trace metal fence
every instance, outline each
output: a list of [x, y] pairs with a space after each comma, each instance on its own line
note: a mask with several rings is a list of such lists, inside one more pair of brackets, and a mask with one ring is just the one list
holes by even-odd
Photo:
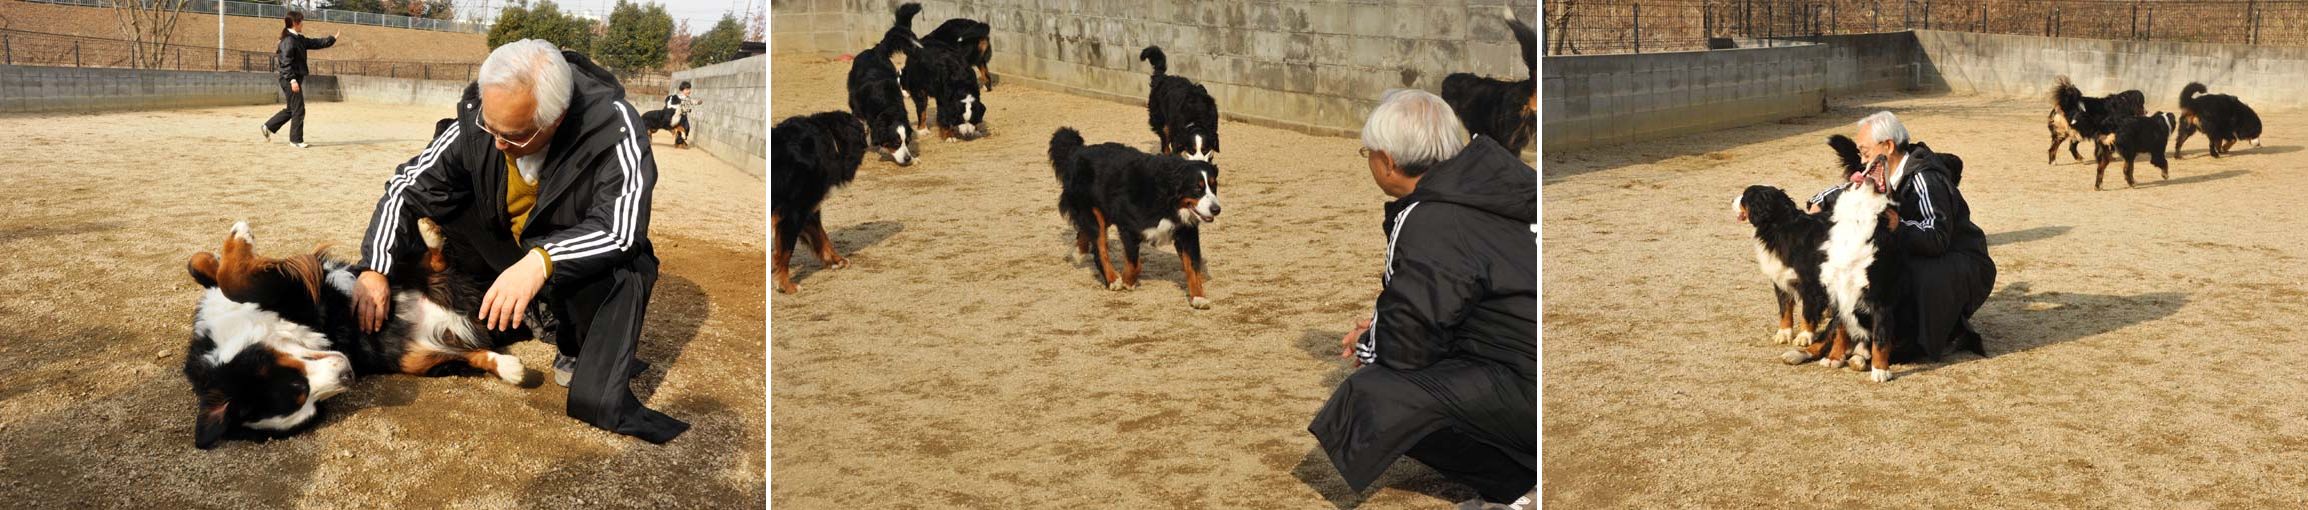
[[[470, 33], [486, 33], [490, 27], [486, 24], [463, 21], [419, 18], [407, 16], [326, 9], [306, 9], [307, 20], [436, 31]], [[225, 15], [279, 19], [285, 16], [288, 8], [281, 5], [231, 1], [224, 1], [223, 8]], [[21, 1], [51, 4], [110, 8], [116, 0], [21, 0]], [[214, 15], [219, 10], [216, 0], [186, 0], [183, 12]], [[153, 5], [157, 0], [137, 0], [143, 5]]]
[[[179, 70], [262, 72], [273, 72], [273, 52], [225, 49], [220, 56], [216, 46], [145, 43], [123, 40], [0, 29], [0, 64], [11, 65], [129, 68]], [[355, 75], [466, 81], [474, 79], [478, 63], [308, 59], [308, 69], [314, 75]]]
[[1706, 49], [1711, 38], [1764, 38], [1926, 29], [2104, 39], [2308, 46], [2308, 0], [1633, 0], [1544, 0], [1542, 15], [1546, 24], [1544, 53], [1557, 55], [1673, 51]]

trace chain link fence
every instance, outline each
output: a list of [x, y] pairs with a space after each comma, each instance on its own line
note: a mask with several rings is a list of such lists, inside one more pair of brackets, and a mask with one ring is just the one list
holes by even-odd
[[[72, 67], [97, 67], [212, 71], [273, 72], [273, 53], [226, 49], [221, 54], [215, 46], [143, 43], [125, 40], [0, 29], [0, 64], [12, 65]], [[308, 59], [309, 72], [318, 75], [354, 75], [468, 81], [474, 79], [478, 63], [340, 60]]]
[[[463, 21], [421, 18], [397, 15], [327, 9], [306, 9], [307, 21], [318, 21], [435, 31], [469, 33], [486, 33], [490, 27], [486, 24]], [[223, 7], [225, 15], [278, 19], [284, 17], [288, 8], [281, 5], [225, 1]], [[214, 15], [218, 10], [218, 2], [214, 0], [185, 0], [183, 13]], [[21, 0], [27, 2], [108, 8], [114, 5], [115, 0]], [[167, 0], [136, 0], [147, 6]]]
[[1696, 50], [1726, 46], [1730, 38], [1770, 38], [1925, 29], [2100, 39], [2308, 46], [2308, 0], [1760, 0], [1543, 0], [1544, 52], [1551, 55], [1629, 53]]

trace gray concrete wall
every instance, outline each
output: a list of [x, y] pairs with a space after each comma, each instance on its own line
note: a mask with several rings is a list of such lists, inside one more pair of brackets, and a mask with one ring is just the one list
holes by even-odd
[[[1220, 2], [1197, 0], [931, 0], [913, 25], [922, 34], [954, 16], [986, 21], [993, 27], [991, 71], [1000, 77], [1000, 86], [1024, 85], [1142, 105], [1148, 92], [1150, 67], [1136, 58], [1146, 45], [1161, 45], [1169, 58], [1170, 72], [1202, 83], [1219, 103], [1220, 114], [1235, 120], [1330, 135], [1355, 134], [1380, 93], [1393, 87], [1437, 91], [1444, 76], [1457, 71], [1511, 79], [1529, 78], [1513, 36], [1501, 18], [1510, 14], [1535, 26], [1536, 4], [1511, 0], [1451, 0], [1377, 3], [1367, 0], [1276, 0], [1257, 2]], [[849, 54], [869, 46], [891, 25], [898, 0], [774, 0], [773, 52]], [[986, 101], [999, 108], [1002, 96], [999, 85]], [[988, 121], [998, 131], [1003, 121], [995, 116]]]
[[1541, 126], [1545, 150], [1564, 150], [1712, 130], [1818, 113], [1824, 110], [1832, 51], [1827, 45], [1805, 44], [1801, 46], [1644, 54], [1545, 57], [1541, 87]]
[[336, 77], [341, 99], [345, 101], [373, 103], [430, 106], [440, 106], [445, 117], [461, 97], [464, 87], [470, 82], [458, 80], [430, 80], [349, 75]]
[[[0, 112], [74, 112], [274, 104], [282, 100], [274, 74], [268, 73], [181, 71], [0, 65]], [[308, 102], [337, 101], [335, 77], [315, 76], [306, 86]]]
[[[670, 82], [692, 81], [692, 98], [701, 102], [692, 112], [691, 149], [702, 150], [757, 177], [764, 176], [767, 136], [764, 114], [767, 85], [767, 55], [762, 55], [673, 73]], [[663, 108], [661, 97], [637, 105], [645, 110]]]
[[2136, 89], [2142, 91], [2151, 110], [2176, 111], [2178, 91], [2190, 81], [2204, 82], [2212, 92], [2235, 95], [2258, 109], [2308, 106], [2308, 87], [2299, 86], [2300, 77], [2308, 76], [2308, 48], [2196, 43], [2102, 40], [2013, 35], [1998, 35], [1924, 30], [1914, 32], [1924, 60], [1923, 73], [1926, 87], [1953, 92], [2034, 99], [2046, 98], [2056, 76], [2067, 75], [2088, 96]]

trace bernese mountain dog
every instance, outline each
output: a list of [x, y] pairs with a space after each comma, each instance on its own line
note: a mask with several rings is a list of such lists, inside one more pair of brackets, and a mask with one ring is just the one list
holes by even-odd
[[995, 84], [995, 78], [986, 67], [991, 57], [990, 42], [990, 25], [979, 21], [965, 18], [954, 18], [946, 21], [921, 39], [925, 46], [944, 46], [959, 50], [964, 57], [964, 61], [972, 67], [985, 90], [990, 91]]
[[1898, 313], [1912, 295], [1906, 286], [1903, 251], [1891, 246], [1891, 229], [1899, 219], [1888, 194], [1890, 182], [1900, 176], [1886, 175], [1894, 164], [1882, 157], [1871, 163], [1860, 162], [1856, 144], [1839, 134], [1830, 141], [1847, 164], [1860, 166], [1852, 181], [1838, 197], [1832, 211], [1819, 278], [1836, 315], [1832, 322], [1843, 331], [1831, 339], [1828, 354], [1820, 360], [1822, 365], [1832, 367], [1846, 363], [1845, 353], [1853, 352], [1854, 344], [1863, 348], [1848, 359], [1854, 368], [1863, 363], [1870, 364], [1870, 380], [1887, 383], [1892, 377], [1889, 364], [1902, 318]]
[[2262, 130], [2261, 120], [2254, 110], [2233, 96], [2224, 94], [2205, 94], [2207, 87], [2200, 83], [2192, 82], [2183, 88], [2179, 101], [2181, 112], [2178, 122], [2177, 140], [2173, 144], [2173, 157], [2179, 158], [2181, 147], [2191, 135], [2200, 130], [2205, 134], [2209, 144], [2208, 151], [2215, 159], [2228, 151], [2239, 140], [2249, 141], [2253, 147], [2259, 147]]
[[1150, 129], [1158, 136], [1160, 151], [1164, 154], [1179, 155], [1192, 160], [1210, 162], [1220, 149], [1217, 105], [1203, 86], [1187, 78], [1167, 74], [1167, 57], [1159, 46], [1148, 46], [1140, 53], [1140, 59], [1151, 63], [1153, 70], [1147, 107]]
[[1511, 152], [1520, 153], [1533, 139], [1536, 127], [1537, 88], [1536, 83], [1536, 35], [1532, 28], [1519, 20], [1509, 17], [1506, 21], [1514, 33], [1532, 77], [1517, 81], [1500, 80], [1467, 73], [1454, 73], [1446, 76], [1442, 84], [1440, 96], [1453, 108], [1470, 134], [1491, 138]]
[[2065, 75], [2059, 76], [2050, 96], [2054, 107], [2076, 133], [2095, 141], [2095, 154], [2106, 149], [2103, 137], [2113, 132], [2123, 119], [2142, 116], [2146, 113], [2143, 94], [2137, 90], [2129, 90], [2103, 97], [2084, 96]]
[[1827, 213], [1807, 214], [1781, 189], [1765, 185], [1753, 185], [1735, 198], [1733, 204], [1737, 220], [1751, 224], [1754, 230], [1754, 251], [1756, 262], [1773, 289], [1778, 307], [1777, 326], [1773, 337], [1774, 343], [1803, 347], [1811, 345], [1816, 331], [1824, 319], [1828, 301], [1819, 279], [1820, 268], [1825, 259], [1821, 246], [1825, 243], [1830, 224]]
[[[942, 44], [924, 44], [916, 37], [916, 43], [899, 47], [907, 56], [900, 83], [913, 105], [917, 130], [928, 130], [933, 121], [928, 112], [929, 101], [935, 99], [937, 108], [935, 124], [943, 140], [974, 140], [985, 135], [984, 116], [986, 109], [977, 79], [967, 56], [975, 47], [959, 47]], [[917, 2], [900, 5], [896, 27], [892, 28], [911, 34], [911, 19], [922, 9]]]
[[2149, 162], [2160, 170], [2163, 179], [2169, 179], [2169, 170], [2165, 155], [2164, 142], [2169, 139], [2176, 122], [2173, 115], [2167, 112], [2157, 112], [2149, 116], [2124, 118], [2119, 122], [2115, 131], [2103, 136], [2103, 149], [2097, 152], [2097, 168], [2095, 176], [2094, 189], [2100, 191], [2107, 166], [2119, 156], [2123, 159], [2123, 176], [2128, 187], [2136, 185], [2133, 174], [2135, 159], [2141, 153], [2149, 154]]
[[669, 108], [646, 112], [642, 116], [648, 135], [652, 136], [659, 131], [672, 131], [675, 137], [675, 148], [687, 149], [688, 123], [682, 121], [689, 116], [695, 105], [703, 103], [691, 99]]
[[911, 9], [901, 8], [894, 27], [885, 32], [883, 39], [875, 45], [853, 56], [851, 69], [847, 78], [849, 112], [865, 124], [872, 146], [877, 153], [901, 166], [909, 166], [917, 160], [917, 137], [904, 106], [904, 93], [899, 70], [891, 61], [892, 52], [904, 50], [917, 44], [908, 28], [912, 14], [920, 9], [917, 4], [907, 4]]
[[773, 127], [771, 140], [775, 144], [770, 168], [772, 201], [772, 228], [777, 237], [773, 258], [774, 284], [778, 292], [790, 294], [799, 290], [790, 277], [790, 258], [798, 240], [806, 239], [815, 249], [815, 254], [826, 268], [847, 268], [848, 261], [838, 254], [822, 224], [820, 205], [833, 189], [853, 181], [867, 146], [867, 134], [856, 119], [845, 113], [836, 111], [787, 118]]
[[[1167, 155], [1151, 155], [1117, 142], [1087, 146], [1078, 131], [1064, 126], [1053, 133], [1048, 151], [1054, 173], [1062, 188], [1058, 209], [1076, 229], [1074, 258], [1094, 253], [1099, 277], [1110, 291], [1136, 288], [1141, 271], [1140, 252], [1142, 245], [1173, 244], [1178, 252], [1191, 308], [1208, 309], [1212, 303], [1203, 293], [1208, 274], [1199, 236], [1199, 226], [1216, 221], [1221, 209], [1218, 196], [1219, 170], [1214, 164]], [[1118, 231], [1127, 264], [1119, 274], [1112, 267], [1104, 234], [1110, 226]]]
[[529, 376], [518, 358], [495, 351], [510, 334], [491, 334], [474, 321], [489, 281], [456, 270], [430, 220], [419, 220], [429, 249], [423, 262], [391, 276], [392, 314], [376, 333], [361, 332], [351, 298], [357, 275], [351, 263], [330, 256], [325, 245], [310, 252], [277, 259], [258, 255], [246, 221], [233, 225], [219, 254], [205, 251], [192, 255], [187, 265], [191, 277], [202, 287], [183, 370], [198, 401], [194, 446], [210, 450], [230, 432], [278, 438], [296, 434], [315, 422], [321, 401], [343, 392], [356, 375], [397, 374], [436, 376], [480, 370], [519, 385]]
[[2050, 147], [2047, 151], [2047, 164], [2056, 163], [2056, 156], [2061, 143], [2065, 142], [2071, 155], [2071, 161], [2081, 161], [2081, 156], [2076, 147], [2087, 138], [2076, 131], [2059, 109], [2055, 107], [2047, 116], [2047, 128], [2050, 133], [2051, 141]]

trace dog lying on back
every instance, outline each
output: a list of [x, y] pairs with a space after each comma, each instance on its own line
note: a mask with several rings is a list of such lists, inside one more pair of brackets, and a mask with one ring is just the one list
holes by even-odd
[[1167, 74], [1167, 58], [1159, 46], [1149, 46], [1141, 51], [1140, 59], [1151, 63], [1153, 70], [1147, 107], [1150, 128], [1158, 135], [1160, 149], [1163, 154], [1178, 155], [1192, 160], [1210, 162], [1220, 149], [1218, 130], [1218, 113], [1215, 101], [1203, 86], [1183, 77]]
[[357, 277], [350, 263], [331, 257], [325, 247], [279, 259], [257, 255], [247, 223], [236, 223], [225, 239], [220, 253], [199, 252], [187, 262], [188, 273], [202, 288], [183, 371], [198, 400], [194, 446], [210, 449], [230, 432], [249, 431], [274, 436], [292, 435], [314, 422], [321, 401], [344, 392], [355, 375], [398, 374], [436, 376], [477, 369], [518, 385], [528, 376], [519, 358], [495, 352], [500, 341], [474, 322], [488, 281], [456, 270], [430, 220], [419, 221], [429, 249], [423, 261], [391, 275], [391, 313], [377, 333], [362, 333], [355, 318], [351, 294]]
[[2136, 185], [2133, 173], [2135, 160], [2138, 155], [2144, 153], [2150, 156], [2150, 163], [2159, 169], [2163, 179], [2169, 179], [2169, 169], [2165, 154], [2164, 144], [2173, 130], [2175, 122], [2173, 114], [2158, 111], [2152, 115], [2140, 117], [2130, 117], [2120, 121], [2115, 131], [2102, 137], [2100, 144], [2104, 147], [2097, 154], [2097, 167], [2093, 189], [2100, 190], [2106, 168], [2120, 155], [2123, 161], [2123, 176], [2128, 187]]
[[2181, 115], [2178, 120], [2178, 134], [2173, 146], [2175, 159], [2188, 138], [2198, 130], [2203, 131], [2209, 143], [2208, 152], [2216, 158], [2227, 152], [2238, 140], [2247, 140], [2255, 147], [2259, 147], [2262, 130], [2262, 123], [2256, 112], [2233, 96], [2222, 94], [2204, 94], [2208, 90], [2202, 83], [2190, 82], [2182, 91], [2180, 97]]
[[1453, 73], [1444, 78], [1440, 94], [1459, 117], [1470, 134], [1489, 137], [1511, 152], [1520, 153], [1533, 139], [1536, 126], [1537, 88], [1535, 80], [1536, 36], [1532, 28], [1511, 16], [1506, 21], [1516, 37], [1532, 78], [1515, 81], [1500, 80], [1467, 73]]

